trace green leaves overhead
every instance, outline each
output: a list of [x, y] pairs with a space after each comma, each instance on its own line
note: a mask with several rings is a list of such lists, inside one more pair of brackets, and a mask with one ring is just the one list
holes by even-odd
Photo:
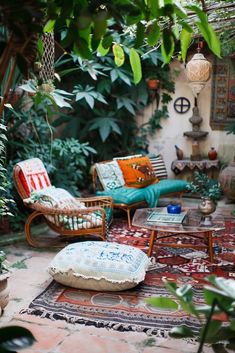
[[157, 22], [158, 21], [154, 21], [154, 22], [148, 25], [146, 31], [147, 41], [150, 46], [152, 46], [156, 45], [160, 37], [160, 28]]
[[221, 49], [219, 40], [214, 31], [211, 25], [207, 23], [207, 24], [196, 22], [197, 27], [199, 28], [211, 51], [219, 57], [221, 57]]
[[168, 29], [164, 29], [162, 33], [162, 40], [161, 51], [163, 59], [165, 63], [169, 63], [172, 58], [174, 52], [175, 46], [175, 41], [173, 33], [169, 30]]
[[208, 22], [208, 19], [206, 15], [201, 9], [194, 5], [186, 7], [190, 10], [194, 11], [197, 15], [200, 21], [195, 21], [195, 23], [203, 36], [212, 52], [219, 57], [220, 57], [221, 53], [220, 43], [218, 37], [217, 37], [213, 28]]
[[[98, 52], [103, 56], [107, 54], [112, 46], [115, 64], [119, 67], [123, 65], [125, 61], [125, 54], [130, 52], [130, 59], [135, 85], [139, 82], [142, 74], [140, 67], [141, 61], [136, 52], [132, 50], [133, 46], [126, 45], [127, 49], [126, 51], [123, 44], [127, 31], [130, 31], [134, 40], [134, 47], [137, 51], [145, 42], [150, 46], [161, 46], [161, 51], [164, 63], [169, 63], [174, 54], [176, 42], [180, 39], [182, 58], [186, 59], [187, 50], [190, 44], [192, 36], [196, 33], [195, 28], [202, 34], [211, 50], [215, 55], [220, 56], [220, 44], [213, 28], [208, 22], [207, 14], [202, 10], [200, 5], [182, 5], [183, 1], [163, 0], [141, 0], [137, 2], [122, 1], [106, 2], [102, 5], [98, 2], [89, 2], [82, 0], [73, 1], [68, 3], [64, 1], [58, 2], [53, 0], [49, 7], [48, 16], [44, 31], [49, 32], [54, 29], [66, 33], [63, 37], [62, 45], [65, 49], [70, 48], [79, 56], [89, 60], [94, 52]], [[123, 40], [112, 45], [116, 33], [123, 37]]]
[[124, 52], [122, 48], [119, 44], [114, 44], [112, 47], [113, 52], [114, 56], [115, 63], [117, 66], [121, 66], [123, 65], [125, 60], [125, 56]]
[[130, 53], [130, 62], [134, 78], [134, 83], [137, 84], [139, 83], [142, 77], [141, 63], [140, 58], [138, 53], [135, 49], [131, 48]]
[[187, 52], [189, 44], [190, 44], [191, 38], [191, 33], [186, 30], [187, 29], [182, 29], [181, 35], [180, 36], [181, 52], [182, 60], [185, 61], [186, 59]]

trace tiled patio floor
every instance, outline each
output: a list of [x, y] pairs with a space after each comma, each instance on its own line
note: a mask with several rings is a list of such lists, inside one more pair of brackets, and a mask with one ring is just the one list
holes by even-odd
[[[15, 266], [9, 280], [10, 294], [10, 301], [1, 318], [0, 326], [12, 325], [12, 324], [26, 327], [30, 329], [34, 335], [37, 341], [31, 348], [26, 349], [20, 352], [27, 353], [74, 353], [78, 352], [85, 353], [162, 353], [183, 353], [196, 352], [198, 347], [197, 345], [189, 343], [183, 340], [164, 339], [153, 336], [148, 336], [144, 333], [136, 332], [120, 332], [103, 328], [98, 328], [76, 324], [68, 324], [63, 321], [58, 320], [54, 321], [47, 319], [25, 314], [19, 314], [20, 310], [28, 307], [29, 303], [51, 282], [51, 278], [46, 270], [47, 266], [57, 250], [53, 249], [42, 250], [29, 247], [25, 242], [9, 245], [3, 248], [8, 254], [8, 260]], [[230, 209], [235, 209], [235, 204], [221, 206]], [[204, 352], [212, 352], [211, 348], [207, 347]]]

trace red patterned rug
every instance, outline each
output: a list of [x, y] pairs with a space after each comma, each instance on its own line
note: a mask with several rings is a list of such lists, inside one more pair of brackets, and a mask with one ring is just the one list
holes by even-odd
[[[72, 323], [77, 323], [121, 330], [135, 330], [163, 337], [167, 336], [170, 329], [175, 326], [186, 325], [197, 333], [200, 325], [197, 320], [182, 311], [159, 309], [147, 304], [145, 299], [156, 296], [171, 296], [163, 286], [162, 277], [181, 285], [189, 282], [193, 287], [195, 302], [199, 304], [203, 302], [202, 290], [203, 280], [209, 273], [214, 273], [219, 276], [234, 277], [235, 243], [235, 220], [226, 220], [226, 231], [214, 234], [215, 254], [215, 260], [212, 265], [208, 260], [207, 254], [202, 251], [194, 251], [190, 249], [162, 248], [154, 249], [152, 266], [146, 276], [145, 281], [133, 289], [121, 292], [99, 292], [87, 290], [80, 290], [66, 287], [53, 281], [45, 291], [32, 301], [28, 309], [21, 311], [53, 319], [62, 319]], [[127, 228], [126, 221], [116, 220], [111, 228], [108, 240], [139, 247], [146, 252], [148, 247], [149, 232], [135, 227]], [[172, 237], [174, 242], [176, 237]]]

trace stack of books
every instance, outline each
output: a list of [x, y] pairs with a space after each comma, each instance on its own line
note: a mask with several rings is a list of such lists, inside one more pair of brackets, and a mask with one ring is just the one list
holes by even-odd
[[187, 213], [188, 212], [182, 212], [179, 214], [170, 214], [163, 210], [164, 211], [154, 211], [151, 213], [147, 219], [148, 222], [152, 222], [167, 223], [182, 223]]

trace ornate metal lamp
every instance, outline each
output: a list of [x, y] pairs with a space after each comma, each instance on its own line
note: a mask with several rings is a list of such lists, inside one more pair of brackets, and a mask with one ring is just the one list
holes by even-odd
[[186, 75], [195, 98], [195, 101], [193, 111], [193, 116], [189, 120], [192, 125], [192, 131], [184, 132], [184, 135], [193, 139], [191, 160], [200, 160], [201, 157], [198, 140], [206, 136], [207, 136], [208, 132], [200, 130], [200, 126], [202, 119], [200, 116], [197, 102], [199, 94], [203, 88], [210, 77], [211, 69], [211, 64], [204, 56], [200, 51], [201, 49], [199, 45], [197, 49], [198, 53], [194, 54], [191, 60], [187, 63], [186, 68]]
[[186, 74], [189, 81], [189, 84], [192, 90], [195, 97], [197, 98], [200, 92], [210, 77], [211, 69], [211, 63], [206, 59], [202, 53], [200, 53], [200, 46], [198, 49], [198, 53], [194, 54], [194, 55], [191, 60], [187, 63], [186, 68]]

